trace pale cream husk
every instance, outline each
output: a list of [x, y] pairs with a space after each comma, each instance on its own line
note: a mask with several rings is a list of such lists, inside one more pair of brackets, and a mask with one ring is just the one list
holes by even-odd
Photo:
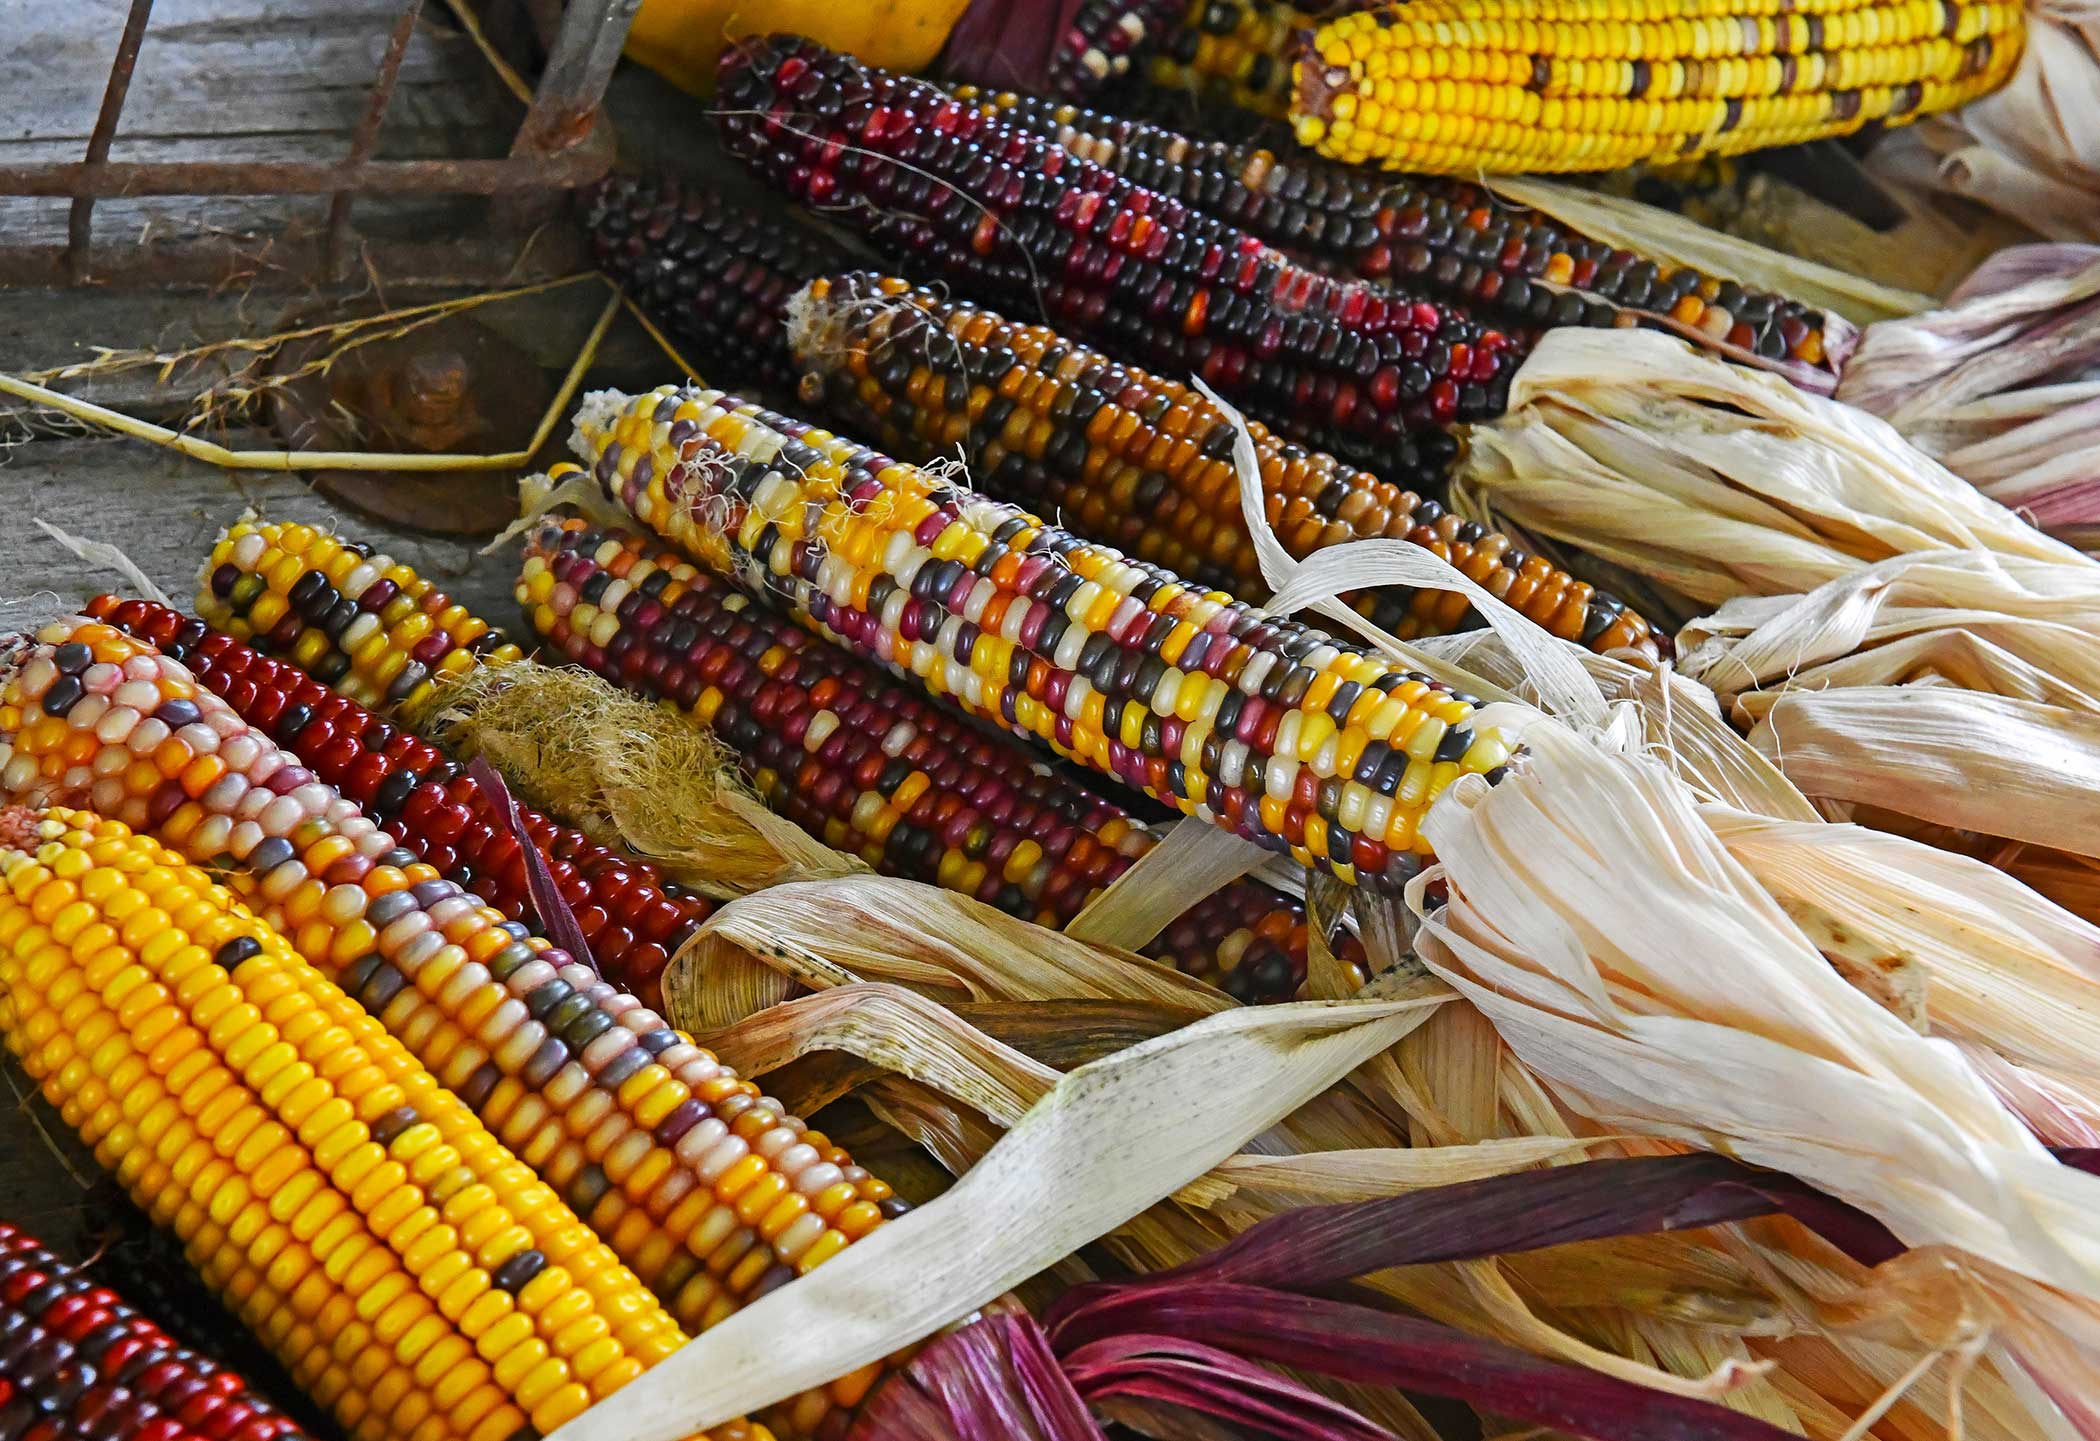
[[1885, 421], [1645, 331], [1550, 331], [1517, 375], [1506, 415], [1472, 431], [1452, 492], [1457, 509], [1487, 523], [1506, 517], [1518, 527], [1586, 550], [1696, 601], [1714, 605], [1740, 595], [1799, 594], [1895, 555], [1952, 547], [2043, 561], [2077, 560], [2078, 552], [2049, 539], [1903, 440]]

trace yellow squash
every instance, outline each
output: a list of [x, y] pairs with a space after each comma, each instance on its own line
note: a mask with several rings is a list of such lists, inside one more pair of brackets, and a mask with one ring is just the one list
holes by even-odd
[[780, 32], [802, 34], [872, 65], [908, 72], [921, 70], [935, 60], [970, 0], [707, 0], [645, 0], [633, 23], [625, 53], [683, 89], [702, 97], [713, 93], [717, 61], [727, 45], [744, 36]]

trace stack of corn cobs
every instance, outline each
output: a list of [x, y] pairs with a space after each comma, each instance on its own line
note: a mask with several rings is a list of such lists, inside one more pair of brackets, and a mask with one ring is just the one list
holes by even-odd
[[[524, 656], [581, 667], [712, 732], [765, 806], [880, 872], [946, 888], [1043, 927], [1069, 927], [1183, 816], [1223, 827], [1330, 883], [1397, 893], [1429, 859], [1421, 818], [1459, 776], [1501, 777], [1513, 748], [1468, 696], [1337, 634], [1261, 611], [1272, 581], [1240, 509], [1243, 437], [1270, 530], [1293, 558], [1359, 538], [1409, 541], [1565, 641], [1656, 656], [1666, 643], [1634, 609], [1439, 502], [1465, 423], [1492, 419], [1545, 328], [1653, 326], [1824, 390], [1850, 341], [1844, 323], [1798, 301], [1630, 252], [1506, 208], [1472, 181], [1351, 169], [1346, 160], [1463, 175], [1478, 158], [1543, 169], [1744, 148], [1949, 105], [2001, 79], [2018, 50], [2009, 5], [1813, 5], [1665, 18], [1640, 7], [1596, 24], [1516, 0], [1290, 9], [1261, 0], [1087, 4], [1050, 69], [1063, 94], [1196, 81], [1293, 125], [1313, 156], [1247, 124], [1215, 139], [1074, 104], [887, 74], [793, 36], [745, 42], [723, 62], [721, 137], [755, 176], [849, 234], [856, 246], [667, 179], [607, 181], [587, 201], [595, 256], [725, 390], [697, 384], [587, 402], [567, 467], [621, 523], [543, 515], [526, 533], [515, 642], [383, 553], [302, 525], [241, 521], [204, 558], [194, 615], [113, 595], [7, 642], [0, 669], [0, 1030], [47, 1100], [346, 1435], [370, 1441], [517, 1441], [557, 1430], [706, 1328], [821, 1264], [905, 1209], [887, 1184], [665, 1020], [664, 973], [713, 908], [653, 863], [524, 806], [426, 729], [450, 684]], [[0, 1235], [0, 1437], [291, 1438], [294, 1423], [8, 1227]], [[1146, 953], [1251, 1004], [1301, 996], [1316, 945], [1361, 981], [1366, 948], [1294, 894], [1252, 878], [1218, 890], [1159, 931]], [[711, 1435], [839, 1441], [892, 1357]], [[1410, 640], [1481, 623], [1458, 592], [1384, 586], [1348, 598], [1377, 627]]]

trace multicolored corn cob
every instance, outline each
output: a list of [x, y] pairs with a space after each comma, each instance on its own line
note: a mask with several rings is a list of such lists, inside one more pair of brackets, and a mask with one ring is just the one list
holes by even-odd
[[1413, 0], [1334, 19], [1317, 30], [1296, 66], [1292, 117], [1300, 143], [1342, 161], [1445, 174], [1608, 170], [1637, 162], [1729, 154], [1852, 133], [1871, 123], [1900, 124], [1986, 94], [2011, 76], [2023, 46], [2024, 11], [2015, 0], [1678, 0]]
[[[269, 653], [283, 655], [365, 706], [417, 708], [429, 700], [439, 677], [460, 672], [481, 660], [517, 659], [518, 649], [413, 570], [362, 545], [341, 543], [306, 526], [256, 522], [234, 527], [241, 532], [236, 549], [247, 565], [237, 566], [231, 557], [209, 570], [196, 600], [201, 619]], [[297, 540], [290, 547], [273, 543], [286, 535]]]
[[1239, 226], [1293, 254], [1320, 257], [1374, 280], [1396, 280], [1447, 300], [1527, 326], [1655, 324], [1754, 365], [1795, 360], [1833, 383], [1835, 365], [1850, 328], [1800, 303], [1574, 235], [1541, 216], [1513, 208], [1481, 187], [1464, 181], [1383, 174], [1254, 145], [1198, 139], [1163, 126], [1104, 114], [1066, 103], [964, 86], [952, 92], [1133, 181]]
[[[686, 1339], [631, 1272], [384, 1029], [205, 872], [119, 822], [83, 810], [0, 810], [0, 1018], [11, 1050], [138, 1204], [182, 1239], [192, 1262], [320, 1402], [356, 1436], [501, 1441], [553, 1431], [675, 1350]], [[217, 1413], [213, 1436], [285, 1434], [258, 1406], [231, 1401], [198, 1384], [177, 1420]], [[767, 1436], [741, 1422], [715, 1432], [715, 1441]]]
[[1165, 571], [1045, 525], [1033, 516], [805, 424], [714, 391], [668, 387], [634, 398], [602, 393], [584, 404], [576, 442], [608, 497], [687, 553], [841, 645], [881, 662], [989, 722], [1028, 736], [1183, 811], [1351, 882], [1388, 890], [1413, 877], [1427, 851], [1418, 823], [1434, 797], [1464, 772], [1498, 777], [1512, 749], [1502, 732], [1473, 726], [1474, 699], [1295, 622], [1270, 618], [1220, 592], [1200, 593]]
[[791, 395], [796, 379], [782, 332], [788, 297], [803, 280], [842, 265], [844, 253], [806, 230], [773, 221], [727, 199], [717, 189], [686, 185], [666, 176], [641, 179], [613, 175], [586, 195], [586, 217], [594, 261], [677, 340], [696, 347], [689, 359]]
[[[104, 595], [89, 603], [88, 615], [154, 644], [163, 655], [183, 663], [250, 725], [272, 735], [325, 783], [335, 787], [445, 878], [476, 892], [513, 921], [536, 916], [523, 852], [501, 808], [462, 768], [432, 747], [302, 673], [166, 607]], [[570, 909], [601, 973], [654, 1009], [662, 1009], [661, 972], [713, 908], [704, 896], [664, 881], [652, 865], [600, 846], [582, 833], [519, 805], [521, 823]]]
[[1048, 70], [1049, 88], [1055, 93], [1080, 97], [1131, 73], [1133, 61], [1178, 22], [1187, 0], [1081, 0], [1051, 55]]
[[1290, 111], [1295, 52], [1321, 18], [1300, 7], [1271, 0], [1195, 0], [1186, 7], [1181, 23], [1161, 36], [1145, 70], [1153, 86], [1192, 91], [1261, 115], [1282, 118]]
[[304, 1441], [305, 1431], [232, 1372], [182, 1345], [112, 1291], [93, 1282], [84, 1267], [69, 1266], [21, 1229], [0, 1221], [0, 1434], [27, 1441]]
[[721, 120], [730, 150], [792, 197], [844, 220], [914, 270], [946, 278], [986, 302], [1039, 305], [1048, 323], [1167, 373], [1196, 375], [1289, 435], [1370, 466], [1398, 484], [1440, 479], [1456, 449], [1448, 424], [1499, 414], [1521, 348], [1512, 337], [1440, 305], [1379, 285], [1336, 279], [1293, 262], [1244, 232], [1078, 158], [1056, 143], [968, 107], [926, 82], [876, 71], [795, 36], [748, 42], [725, 55]]
[[[1004, 736], [987, 735], [697, 569], [660, 543], [628, 532], [548, 519], [529, 533], [517, 595], [532, 628], [572, 661], [638, 692], [670, 701], [711, 727], [742, 756], [746, 773], [767, 804], [836, 848], [857, 854], [879, 870], [962, 891], [1017, 916], [1060, 928], [1155, 842], [1136, 817], [1035, 762]], [[1251, 1003], [1290, 999], [1305, 982], [1308, 939], [1304, 904], [1265, 885], [1241, 881], [1197, 903], [1147, 949], [1147, 953]], [[1352, 934], [1331, 937], [1337, 955], [1362, 973], [1365, 951]]]
[[[1259, 602], [1268, 592], [1240, 510], [1231, 423], [1201, 394], [1067, 341], [1046, 327], [1023, 325], [895, 278], [862, 272], [816, 280], [797, 304], [805, 399], [905, 456], [925, 460], [959, 453], [985, 493], [1062, 518], [1079, 534], [1100, 538], [1183, 576]], [[1656, 653], [1648, 623], [1617, 601], [1432, 502], [1319, 453], [1282, 443], [1256, 423], [1249, 425], [1263, 477], [1267, 519], [1288, 551], [1301, 558], [1327, 545], [1374, 537], [1404, 538], [1435, 553], [1555, 634], [1603, 650], [1625, 645]], [[1362, 612], [1404, 639], [1444, 633], [1478, 622], [1457, 592], [1390, 587], [1356, 597]]]
[[[887, 1186], [646, 1007], [436, 873], [197, 682], [186, 668], [111, 627], [79, 618], [49, 624], [15, 650], [0, 692], [0, 790], [33, 806], [91, 798], [99, 811], [156, 833], [194, 863], [231, 861], [230, 880], [302, 954], [333, 978], [582, 1215], [685, 1325], [705, 1327], [828, 1258], [902, 1206]], [[776, 1431], [803, 1437], [858, 1400], [881, 1372], [874, 1365], [765, 1417]]]

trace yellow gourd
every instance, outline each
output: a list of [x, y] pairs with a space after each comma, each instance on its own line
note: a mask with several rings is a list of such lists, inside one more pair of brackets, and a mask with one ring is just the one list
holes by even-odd
[[938, 56], [954, 24], [968, 7], [969, 0], [644, 0], [630, 31], [625, 54], [689, 92], [703, 96], [713, 93], [718, 57], [731, 42], [748, 35], [782, 32], [801, 34], [881, 68], [910, 72], [925, 68]]

